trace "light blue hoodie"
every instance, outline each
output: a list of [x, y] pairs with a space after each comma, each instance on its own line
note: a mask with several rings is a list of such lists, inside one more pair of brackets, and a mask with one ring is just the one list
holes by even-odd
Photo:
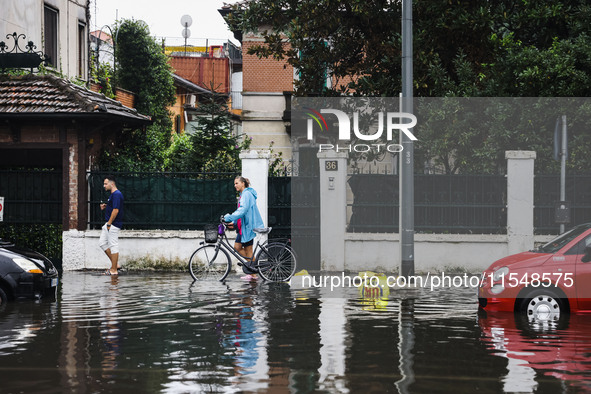
[[241, 242], [244, 243], [254, 239], [255, 235], [253, 229], [258, 228], [263, 228], [264, 224], [260, 213], [256, 204], [257, 194], [255, 190], [249, 187], [242, 191], [239, 203], [240, 207], [233, 213], [224, 215], [224, 220], [228, 222], [235, 222], [239, 219], [242, 219], [242, 229]]

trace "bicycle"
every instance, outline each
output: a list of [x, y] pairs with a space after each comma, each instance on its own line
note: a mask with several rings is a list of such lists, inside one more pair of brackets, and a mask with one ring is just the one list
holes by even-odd
[[[230, 272], [232, 264], [230, 254], [237, 258], [239, 266], [245, 265], [250, 269], [261, 275], [264, 280], [275, 282], [288, 281], [296, 271], [296, 255], [289, 244], [289, 240], [265, 242], [261, 243], [258, 240], [253, 250], [253, 257], [252, 261], [240, 255], [231, 245], [226, 234], [227, 225], [222, 216], [218, 225], [209, 225], [205, 227], [205, 241], [200, 243], [200, 247], [194, 251], [189, 260], [189, 271], [195, 281], [212, 277], [222, 282]], [[271, 227], [254, 229], [255, 233], [262, 235], [270, 233]]]

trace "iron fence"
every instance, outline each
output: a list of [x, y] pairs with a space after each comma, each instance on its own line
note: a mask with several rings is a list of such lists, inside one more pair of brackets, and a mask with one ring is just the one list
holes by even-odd
[[[555, 204], [560, 201], [560, 175], [536, 175], [534, 179], [534, 226], [536, 234], [559, 234], [559, 225], [555, 223], [554, 214], [555, 208]], [[565, 189], [566, 201], [570, 202], [571, 212], [571, 223], [566, 226], [567, 228], [584, 223], [591, 222], [591, 175], [567, 175], [565, 181]]]
[[62, 245], [62, 205], [63, 184], [62, 179], [62, 171], [53, 169], [25, 169], [23, 170], [0, 170], [0, 196], [4, 197], [3, 214], [3, 220], [0, 224], [0, 238], [12, 242], [21, 247], [29, 248], [41, 253], [51, 259], [57, 267], [61, 269]]
[[235, 210], [237, 202], [233, 181], [237, 173], [159, 172], [120, 172], [116, 173], [98, 172], [89, 172], [88, 176], [89, 190], [89, 224], [91, 228], [99, 228], [105, 221], [104, 214], [100, 209], [100, 202], [108, 200], [108, 193], [104, 190], [103, 181], [106, 175], [111, 174], [115, 176], [117, 185], [124, 195], [124, 228], [129, 229], [161, 229], [165, 230], [202, 229], [206, 223], [216, 223], [221, 215]]
[[289, 237], [291, 234], [291, 177], [286, 176], [282, 177], [268, 177], [268, 225], [274, 229], [270, 234], [270, 237], [277, 238]]
[[[415, 174], [415, 229], [419, 232], [448, 233], [506, 233], [506, 196], [507, 184], [506, 177], [502, 175], [445, 175]], [[348, 232], [398, 232], [399, 209], [398, 190], [399, 180], [398, 175], [370, 174], [351, 175], [348, 182], [353, 194], [353, 203], [348, 204], [351, 215], [348, 226]]]
[[62, 224], [62, 170], [0, 170], [0, 196], [4, 196], [3, 219], [5, 223], [34, 224]]

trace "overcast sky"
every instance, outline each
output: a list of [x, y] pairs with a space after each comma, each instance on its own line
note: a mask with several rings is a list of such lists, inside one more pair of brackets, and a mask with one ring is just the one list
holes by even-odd
[[119, 0], [90, 0], [91, 30], [97, 30], [106, 25], [111, 25], [115, 22], [117, 14], [119, 18], [142, 20], [147, 23], [153, 36], [168, 37], [167, 44], [171, 45], [183, 43], [181, 17], [186, 14], [191, 16], [193, 23], [189, 28], [191, 35], [188, 43], [194, 45], [204, 45], [205, 39], [209, 39], [209, 45], [215, 45], [230, 39], [236, 44], [240, 44], [233, 37], [218, 10], [225, 3], [233, 3], [237, 0]]

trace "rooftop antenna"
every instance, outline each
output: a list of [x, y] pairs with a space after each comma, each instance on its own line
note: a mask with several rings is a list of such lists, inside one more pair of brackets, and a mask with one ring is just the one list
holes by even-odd
[[181, 24], [184, 28], [182, 32], [182, 36], [185, 40], [185, 45], [184, 43], [185, 51], [185, 55], [186, 57], [187, 42], [187, 38], [189, 38], [191, 34], [190, 30], [188, 29], [192, 24], [192, 19], [190, 15], [183, 15], [181, 18]]

